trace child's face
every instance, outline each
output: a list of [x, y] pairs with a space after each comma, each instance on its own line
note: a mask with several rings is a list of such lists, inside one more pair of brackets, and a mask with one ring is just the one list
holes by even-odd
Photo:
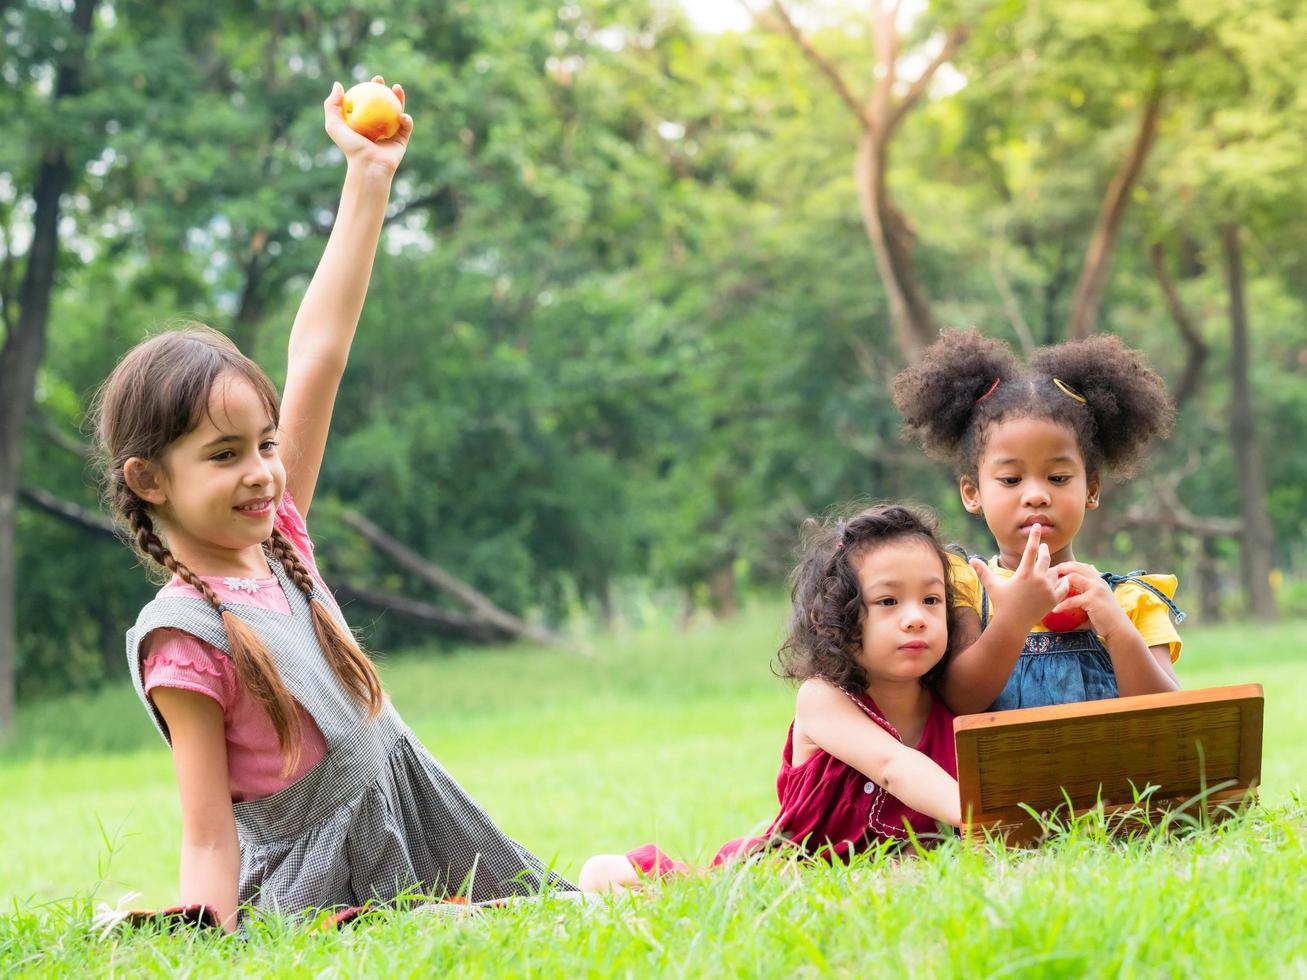
[[917, 680], [943, 659], [947, 648], [948, 634], [945, 570], [935, 549], [925, 540], [914, 536], [901, 538], [871, 549], [857, 559], [857, 573], [862, 593], [863, 609], [862, 648], [858, 662], [872, 681]]
[[1003, 566], [1014, 569], [1019, 561], [1032, 525], [1039, 522], [1043, 543], [1047, 544], [1054, 563], [1070, 559], [1072, 542], [1083, 522], [1085, 510], [1098, 507], [1099, 479], [1089, 476], [1074, 433], [1062, 424], [1039, 418], [1014, 418], [997, 423], [990, 432], [980, 459], [976, 481], [964, 476], [959, 483], [963, 502], [969, 512], [982, 514], [999, 547]]
[[196, 428], [174, 441], [150, 472], [154, 485], [150, 495], [140, 494], [151, 503], [164, 522], [169, 546], [175, 553], [221, 560], [268, 539], [285, 484], [285, 470], [277, 452], [276, 429], [261, 397], [245, 379], [223, 375], [213, 386], [207, 409]]

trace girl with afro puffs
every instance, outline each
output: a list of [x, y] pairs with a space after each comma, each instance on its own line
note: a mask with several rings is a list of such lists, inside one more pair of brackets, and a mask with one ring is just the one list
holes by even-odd
[[1104, 335], [1037, 349], [1024, 367], [1004, 343], [971, 331], [946, 333], [896, 379], [893, 393], [907, 432], [918, 439], [928, 454], [954, 464], [965, 510], [983, 517], [998, 547], [990, 560], [954, 558], [953, 574], [962, 608], [954, 655], [942, 687], [943, 699], [957, 713], [1030, 707], [1176, 690], [1180, 686], [1172, 667], [1182, 646], [1174, 625], [1184, 618], [1172, 601], [1177, 584], [1174, 575], [1108, 574], [1076, 558], [1073, 545], [1087, 511], [1098, 507], [1104, 477], [1130, 475], [1153, 437], [1168, 434], [1175, 413], [1162, 380], [1116, 337]]

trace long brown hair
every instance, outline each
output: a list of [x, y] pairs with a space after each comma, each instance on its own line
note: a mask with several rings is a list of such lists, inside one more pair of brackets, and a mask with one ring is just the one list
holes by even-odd
[[[128, 529], [130, 542], [144, 558], [193, 586], [220, 614], [239, 679], [270, 716], [288, 773], [297, 766], [303, 740], [297, 705], [278, 672], [269, 651], [256, 632], [222, 604], [209, 585], [174, 556], [156, 530], [151, 506], [128, 487], [123, 468], [132, 457], [158, 463], [175, 440], [193, 430], [207, 411], [212, 387], [222, 378], [238, 378], [249, 383], [264, 404], [274, 425], [279, 423], [280, 407], [277, 392], [265, 373], [219, 332], [199, 324], [163, 333], [138, 344], [123, 357], [97, 393], [93, 409], [107, 508]], [[375, 669], [348, 629], [342, 628], [315, 593], [315, 582], [307, 565], [286, 538], [275, 530], [264, 546], [308, 600], [314, 629], [325, 658], [346, 690], [375, 717], [383, 703], [383, 692]]]

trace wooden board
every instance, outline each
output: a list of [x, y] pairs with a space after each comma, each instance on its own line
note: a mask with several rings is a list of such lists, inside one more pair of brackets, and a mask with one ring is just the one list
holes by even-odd
[[1101, 802], [1109, 813], [1135, 806], [1136, 793], [1150, 786], [1159, 787], [1149, 797], [1150, 809], [1173, 809], [1189, 803], [1188, 812], [1214, 818], [1254, 793], [1260, 779], [1263, 706], [1262, 685], [1251, 684], [959, 716], [954, 723], [962, 812], [970, 830], [988, 827], [1014, 844], [1030, 843], [1043, 835], [1040, 826], [1022, 806], [1062, 816], [1082, 813]]

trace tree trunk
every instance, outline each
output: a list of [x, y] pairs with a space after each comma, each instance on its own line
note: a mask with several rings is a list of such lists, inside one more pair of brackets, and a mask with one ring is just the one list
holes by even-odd
[[1149, 249], [1149, 259], [1152, 270], [1162, 292], [1168, 309], [1181, 335], [1187, 351], [1185, 368], [1180, 379], [1172, 388], [1173, 398], [1177, 411], [1199, 390], [1202, 380], [1202, 370], [1208, 356], [1208, 348], [1190, 313], [1183, 303], [1166, 267], [1164, 249], [1161, 242], [1154, 242]]
[[[18, 298], [19, 313], [13, 329], [7, 333], [0, 351], [0, 735], [11, 731], [13, 723], [17, 653], [16, 602], [16, 516], [20, 454], [24, 423], [34, 395], [36, 374], [45, 352], [48, 314], [58, 255], [61, 200], [70, 183], [71, 171], [64, 146], [48, 147], [39, 168], [33, 193], [34, 208], [32, 238]], [[89, 36], [97, 0], [76, 0], [72, 15], [72, 36], [56, 73], [53, 109], [57, 114], [59, 101], [80, 93], [86, 41]]]
[[913, 234], [901, 212], [890, 200], [886, 183], [887, 141], [869, 126], [861, 135], [855, 161], [855, 177], [863, 223], [886, 296], [895, 340], [905, 360], [911, 362], [937, 337], [939, 329], [931, 310], [929, 301], [916, 274], [912, 258]]
[[1103, 199], [1071, 305], [1066, 332], [1067, 340], [1085, 339], [1094, 332], [1101, 300], [1107, 281], [1120, 228], [1132, 191], [1153, 144], [1156, 133], [1162, 94], [1160, 84], [1150, 92], [1133, 144], [1108, 187]]
[[1250, 339], [1244, 293], [1244, 272], [1238, 226], [1226, 223], [1221, 230], [1231, 321], [1231, 373], [1230, 436], [1238, 473], [1243, 527], [1241, 537], [1241, 573], [1247, 609], [1262, 621], [1276, 619], [1276, 609], [1269, 582], [1272, 563], [1273, 533], [1266, 508], [1266, 493], [1262, 454], [1256, 431], [1250, 379]]
[[[861, 131], [854, 171], [862, 218], [886, 296], [895, 342], [906, 361], [912, 361], [939, 335], [931, 309], [929, 299], [917, 276], [912, 258], [913, 233], [906, 219], [889, 197], [886, 176], [889, 143], [897, 126], [923, 96], [941, 66], [949, 61], [968, 37], [969, 27], [953, 27], [940, 50], [900, 96], [896, 90], [901, 38], [897, 27], [898, 3], [872, 0], [873, 40], [877, 64], [874, 90], [865, 103], [855, 94], [838, 67], [811, 44], [796, 25], [782, 0], [772, 0], [771, 9], [781, 30], [796, 44], [805, 57], [825, 76], [858, 123]], [[775, 26], [755, 12], [755, 19], [767, 26]]]
[[707, 580], [710, 608], [717, 619], [731, 619], [737, 614], [739, 607], [738, 594], [733, 560], [729, 560], [724, 562], [710, 573]]
[[1198, 580], [1201, 617], [1203, 623], [1215, 623], [1222, 619], [1220, 578], [1216, 540], [1212, 537], [1203, 537], [1200, 541], [1198, 561]]
[[248, 258], [244, 265], [245, 277], [237, 310], [232, 322], [231, 338], [241, 352], [252, 359], [257, 356], [258, 331], [264, 312], [263, 280], [267, 263], [262, 254], [268, 239], [267, 233], [259, 229], [252, 237]]

